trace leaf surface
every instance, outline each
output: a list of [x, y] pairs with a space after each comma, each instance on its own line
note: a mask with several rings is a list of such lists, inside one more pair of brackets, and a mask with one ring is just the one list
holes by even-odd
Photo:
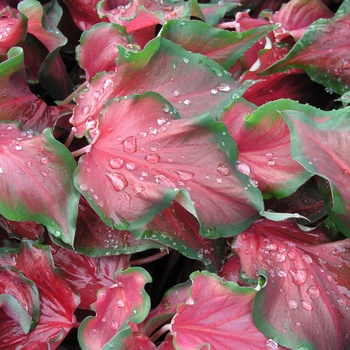
[[348, 190], [347, 192], [350, 171], [348, 159], [349, 139], [349, 114], [350, 108], [330, 111], [323, 111], [316, 109], [309, 110], [303, 106], [299, 111], [285, 111], [281, 113], [291, 129], [291, 138], [292, 156], [297, 161], [306, 169], [311, 173], [319, 175], [330, 181], [333, 203], [329, 208], [331, 217], [345, 235], [349, 235], [349, 231], [350, 223], [349, 219], [350, 207], [350, 200]]
[[320, 230], [316, 229], [308, 233], [301, 231], [296, 224], [289, 222], [273, 222], [264, 220], [254, 224], [247, 230], [238, 236], [233, 246], [241, 261], [241, 274], [247, 278], [256, 279], [260, 271], [266, 271], [268, 278], [266, 287], [259, 291], [255, 299], [253, 314], [255, 324], [262, 332], [284, 346], [294, 349], [302, 347], [324, 350], [338, 348], [349, 348], [349, 294], [350, 285], [348, 276], [350, 271], [349, 257], [350, 251], [350, 243], [348, 239], [332, 243]]
[[219, 276], [203, 271], [205, 272], [196, 272], [191, 275], [192, 284], [191, 296], [185, 304], [178, 306], [177, 313], [172, 320], [171, 329], [175, 334], [175, 344], [176, 348], [187, 349], [199, 349], [205, 346], [215, 349], [225, 349], [229, 343], [231, 348], [248, 347], [251, 349], [263, 349], [268, 339], [254, 326], [251, 312], [253, 307], [253, 302], [256, 292], [253, 288], [245, 287], [240, 287], [234, 282], [223, 282]]
[[[223, 124], [215, 121], [208, 114], [193, 120], [173, 119], [177, 112], [155, 92], [116, 100], [111, 100], [101, 115], [99, 122], [98, 131], [89, 151], [80, 159], [75, 175], [75, 184], [101, 218], [110, 226], [120, 229], [136, 230], [144, 226], [160, 211], [170, 206], [176, 196], [178, 202], [199, 219], [201, 223], [201, 234], [212, 237], [231, 236], [251, 223], [258, 211], [262, 210], [261, 194], [249, 181], [245, 176], [235, 169], [235, 146]], [[199, 148], [207, 157], [198, 158]], [[204, 190], [209, 194], [203, 197]]]
[[[336, 16], [331, 19], [322, 19], [318, 20], [309, 26], [303, 37], [296, 43], [287, 56], [280, 60], [264, 71], [265, 74], [280, 71], [285, 71], [291, 68], [302, 68], [315, 81], [325, 86], [329, 89], [339, 94], [343, 94], [349, 89], [350, 83], [350, 63], [347, 55], [349, 39], [350, 13], [340, 15]], [[337, 45], [333, 44], [337, 41]]]
[[119, 348], [113, 338], [125, 338], [117, 333], [126, 332], [126, 336], [133, 336], [130, 332], [130, 323], [136, 324], [142, 322], [149, 312], [150, 306], [150, 301], [149, 297], [144, 290], [144, 284], [151, 282], [151, 278], [147, 272], [140, 268], [131, 268], [121, 272], [117, 272], [115, 279], [115, 283], [111, 286], [100, 289], [97, 300], [93, 305], [93, 310], [96, 311], [96, 316], [87, 317], [81, 324], [79, 328], [78, 335], [79, 343], [83, 349], [101, 349], [105, 346], [115, 345], [114, 349]]
[[4, 314], [0, 313], [1, 328], [0, 333], [0, 342], [4, 350], [17, 349], [21, 348], [24, 343], [27, 348], [45, 348], [56, 349], [64, 338], [75, 324], [76, 320], [74, 313], [79, 303], [79, 297], [75, 294], [66, 281], [59, 270], [54, 267], [51, 254], [48, 247], [36, 244], [31, 241], [25, 241], [18, 250], [10, 250], [2, 248], [0, 254], [0, 266], [8, 266], [15, 267], [22, 272], [24, 276], [35, 284], [39, 292], [40, 308], [40, 313], [37, 325], [27, 334], [25, 334], [18, 323]]
[[76, 164], [69, 152], [63, 145], [54, 139], [48, 128], [40, 135], [35, 135], [29, 131], [21, 131], [17, 124], [11, 123], [1, 123], [0, 128], [0, 176], [2, 180], [0, 184], [0, 206], [1, 212], [7, 219], [19, 221], [26, 220], [33, 221], [46, 226], [50, 233], [69, 244], [73, 244], [79, 194], [74, 187], [72, 177]]

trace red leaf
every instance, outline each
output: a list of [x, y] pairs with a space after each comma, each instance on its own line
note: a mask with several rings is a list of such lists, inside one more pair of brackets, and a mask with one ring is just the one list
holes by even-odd
[[[175, 112], [157, 93], [147, 93], [109, 102], [101, 115], [97, 136], [94, 140], [88, 153], [81, 158], [75, 176], [76, 185], [105, 222], [113, 228], [135, 230], [140, 228], [147, 223], [159, 212], [170, 205], [177, 194], [177, 201], [189, 211], [198, 217], [202, 224], [201, 233], [210, 237], [231, 236], [251, 223], [257, 213], [255, 205], [261, 210], [261, 193], [251, 186], [248, 179], [230, 165], [236, 161], [225, 154], [226, 149], [234, 150], [235, 146], [229, 137], [223, 124], [215, 121], [208, 115], [192, 120], [181, 120], [173, 119]], [[205, 152], [207, 157], [198, 158], [198, 148]], [[191, 202], [187, 192], [180, 192], [179, 187], [187, 190], [191, 197]], [[234, 152], [230, 151], [229, 155], [234, 158]], [[203, 197], [206, 190], [208, 195]]]
[[7, 252], [2, 250], [0, 258], [0, 266], [14, 266], [21, 271], [26, 278], [34, 282], [39, 292], [40, 306], [40, 314], [38, 322], [35, 328], [27, 334], [24, 333], [19, 324], [10, 318], [4, 318], [4, 314], [1, 314], [1, 319], [0, 342], [4, 350], [13, 350], [21, 348], [24, 344], [28, 348], [45, 348], [56, 349], [73, 326], [75, 325], [76, 319], [74, 315], [75, 310], [79, 303], [79, 298], [72, 290], [59, 271], [52, 265], [52, 258], [48, 247], [35, 244], [30, 241], [26, 241], [18, 251]]
[[115, 284], [114, 280], [114, 276], [117, 270], [125, 270], [128, 266], [129, 257], [126, 255], [117, 255], [106, 257], [91, 257], [66, 249], [57, 247], [56, 250], [54, 247], [52, 253], [55, 265], [62, 270], [65, 278], [75, 292], [79, 293], [80, 297], [80, 301], [79, 308], [86, 309], [90, 309], [90, 305], [96, 301], [96, 296], [99, 289]]
[[144, 291], [144, 285], [152, 280], [149, 275], [145, 270], [139, 268], [132, 268], [116, 274], [116, 284], [99, 290], [97, 301], [93, 305], [93, 310], [96, 311], [96, 316], [87, 318], [81, 323], [78, 334], [79, 342], [84, 349], [102, 349], [104, 345], [111, 343], [114, 337], [118, 337], [118, 332], [125, 331], [131, 326], [127, 325], [132, 323], [136, 324], [142, 322], [149, 312], [150, 302], [148, 295]]
[[233, 98], [239, 97], [242, 91], [238, 85], [222, 67], [213, 61], [201, 55], [188, 52], [180, 46], [161, 37], [157, 37], [149, 43], [142, 52], [135, 53], [131, 51], [127, 51], [120, 45], [117, 68], [118, 74], [102, 74], [95, 77], [92, 81], [90, 89], [86, 92], [80, 93], [77, 98], [78, 103], [74, 110], [74, 114], [71, 120], [77, 136], [84, 136], [86, 130], [92, 130], [97, 122], [99, 113], [107, 101], [112, 98], [150, 91], [158, 92], [172, 104], [179, 112], [182, 118], [190, 118], [208, 112], [215, 116], [223, 108], [228, 106]]
[[[0, 273], [1, 277], [0, 282], [0, 318], [4, 318], [8, 317], [16, 323], [20, 325], [22, 331], [26, 334], [36, 326], [38, 321], [40, 309], [38, 290], [33, 282], [25, 277], [20, 271], [12, 267], [0, 267]], [[1, 331], [0, 333], [0, 340], [1, 338]]]
[[252, 113], [244, 117], [244, 114], [254, 108], [240, 100], [237, 111], [235, 102], [222, 116], [222, 121], [227, 125], [228, 130], [235, 140], [239, 151], [238, 164], [238, 169], [249, 176], [257, 182], [260, 190], [266, 195], [280, 197], [287, 196], [293, 193], [306, 181], [311, 177], [310, 173], [306, 172], [304, 168], [292, 158], [290, 148], [290, 132], [287, 124], [281, 116], [280, 111], [287, 109], [300, 109], [300, 105], [296, 102], [288, 100], [279, 100], [262, 106]]
[[20, 222], [8, 220], [1, 216], [0, 217], [0, 227], [4, 228], [8, 234], [11, 239], [13, 237], [21, 239], [24, 238], [39, 241], [43, 241], [44, 229], [41, 225], [28, 221], [18, 221]]
[[350, 266], [349, 260], [350, 248], [350, 240], [332, 242], [320, 231], [316, 229], [309, 233], [301, 231], [296, 224], [285, 222], [271, 222], [266, 219], [255, 224], [237, 237], [234, 247], [241, 260], [242, 272], [248, 278], [256, 278], [260, 271], [265, 270], [268, 275], [267, 286], [257, 293], [253, 314], [256, 326], [265, 334], [281, 344], [294, 349], [303, 346], [322, 350], [331, 349], [344, 349], [349, 347], [350, 296], [350, 284], [349, 280]]
[[35, 135], [30, 131], [21, 131], [17, 124], [11, 124], [0, 124], [0, 175], [2, 180], [0, 184], [0, 207], [2, 215], [11, 220], [21, 221], [26, 220], [33, 221], [46, 226], [50, 233], [62, 239], [65, 243], [72, 244], [74, 239], [75, 224], [79, 194], [75, 189], [72, 180], [72, 174], [76, 164], [69, 152], [64, 146], [54, 139], [48, 128], [40, 135]]
[[236, 284], [232, 282], [223, 282], [217, 275], [206, 272], [196, 272], [191, 275], [192, 283], [191, 298], [184, 304], [178, 307], [177, 314], [174, 316], [171, 327], [172, 332], [175, 332], [175, 342], [176, 346], [182, 349], [198, 349], [206, 345], [211, 348], [216, 349], [226, 349], [228, 343], [232, 349], [245, 348], [260, 350], [265, 347], [268, 340], [254, 325], [251, 313], [253, 306], [253, 302], [256, 292], [254, 289], [247, 287], [240, 287]]
[[[132, 42], [131, 38], [125, 33], [125, 28], [117, 24], [105, 23], [100, 23], [95, 25], [89, 30], [84, 32], [81, 37], [80, 42], [81, 43], [76, 49], [77, 60], [78, 60], [80, 66], [85, 70], [86, 80], [91, 81], [91, 78], [95, 76], [98, 72], [105, 71], [107, 72], [114, 71], [116, 66], [116, 60], [118, 56], [118, 44], [124, 44], [125, 46]], [[96, 58], [96, 52], [103, 52], [103, 54]]]

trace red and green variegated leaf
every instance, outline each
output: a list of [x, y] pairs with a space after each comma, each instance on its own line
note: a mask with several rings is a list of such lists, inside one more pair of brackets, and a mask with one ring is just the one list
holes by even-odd
[[128, 266], [129, 256], [125, 255], [102, 257], [89, 257], [83, 254], [79, 254], [72, 250], [52, 246], [52, 253], [55, 265], [62, 270], [65, 278], [72, 287], [80, 296], [80, 301], [79, 308], [86, 309], [90, 309], [90, 305], [96, 301], [96, 296], [99, 289], [115, 284], [114, 280], [114, 276], [117, 270], [125, 270]]
[[[262, 207], [261, 193], [250, 183], [249, 179], [238, 171], [235, 166], [236, 158], [236, 148], [223, 123], [217, 122], [209, 115], [204, 115], [198, 118], [189, 120], [175, 119], [177, 113], [160, 95], [150, 92], [143, 95], [136, 95], [121, 99], [111, 100], [101, 114], [95, 140], [88, 146], [86, 155], [80, 158], [78, 167], [75, 173], [75, 184], [94, 209], [107, 224], [118, 229], [138, 230], [151, 220], [157, 213], [170, 206], [174, 199], [194, 215], [198, 218], [201, 224], [201, 234], [212, 238], [234, 235], [250, 225]], [[198, 157], [199, 148], [206, 156]]]
[[147, 237], [153, 240], [158, 241], [167, 246], [178, 251], [183, 255], [189, 258], [199, 260], [203, 262], [206, 270], [212, 271], [216, 271], [220, 269], [222, 262], [221, 262], [225, 246], [225, 241], [208, 239], [201, 236], [199, 224], [197, 219], [177, 202], [175, 196], [175, 200], [170, 207], [166, 208], [155, 216], [146, 226], [145, 228], [140, 230], [142, 234], [138, 234], [137, 237]]
[[[235, 140], [239, 151], [238, 162], [238, 169], [258, 182], [258, 186], [265, 196], [285, 197], [293, 193], [304, 183], [311, 177], [311, 174], [302, 167], [299, 163], [292, 159], [290, 148], [290, 132], [287, 124], [281, 116], [281, 111], [288, 109], [302, 109], [301, 105], [291, 100], [280, 100], [263, 105], [245, 117], [238, 113], [235, 107], [235, 103], [221, 116], [221, 120], [226, 124], [230, 133]], [[247, 106], [243, 111], [253, 107]], [[244, 123], [241, 122], [244, 117]]]
[[115, 278], [115, 282], [112, 286], [103, 288], [99, 290], [97, 300], [91, 307], [96, 312], [96, 316], [87, 317], [81, 324], [79, 328], [78, 335], [80, 346], [84, 349], [101, 349], [106, 345], [115, 345], [114, 337], [120, 339], [119, 332], [126, 332], [126, 336], [132, 336], [130, 329], [130, 324], [137, 324], [143, 321], [147, 315], [150, 309], [150, 299], [144, 290], [145, 284], [151, 282], [151, 277], [147, 272], [141, 268], [131, 268], [121, 272], [117, 272]]
[[58, 17], [61, 17], [62, 10], [56, 1], [55, 5], [45, 8], [52, 13], [47, 15], [39, 1], [33, 0], [28, 0], [18, 3], [18, 10], [28, 18], [28, 27], [27, 31], [34, 36], [45, 46], [48, 51], [47, 55], [41, 64], [38, 75], [41, 85], [55, 98], [60, 99], [64, 98], [73, 90], [67, 74], [65, 66], [59, 55], [59, 51], [67, 42], [67, 38], [63, 36], [61, 32], [56, 28], [57, 19], [51, 20], [56, 16], [53, 16], [52, 12], [56, 11]]
[[221, 4], [215, 3], [200, 3], [199, 5], [202, 13], [203, 13], [205, 20], [205, 22], [214, 26], [218, 25], [225, 16], [226, 13], [232, 10], [241, 5], [238, 3], [225, 3]]
[[349, 278], [350, 268], [349, 258], [350, 250], [350, 240], [331, 242], [320, 230], [316, 229], [308, 233], [301, 231], [296, 224], [289, 222], [273, 222], [265, 220], [256, 223], [237, 237], [233, 246], [241, 260], [242, 274], [246, 278], [256, 278], [261, 271], [267, 271], [268, 279], [266, 287], [258, 292], [254, 304], [253, 316], [256, 326], [265, 334], [284, 346], [294, 349], [302, 347], [320, 350], [345, 349], [350, 346], [350, 331], [348, 326], [350, 318], [350, 282]]
[[215, 62], [199, 54], [192, 53], [164, 38], [159, 37], [149, 42], [143, 51], [136, 53], [119, 46], [119, 51], [117, 68], [118, 74], [109, 73], [98, 75], [92, 82], [88, 91], [80, 93], [77, 98], [77, 105], [74, 110], [74, 114], [71, 120], [77, 136], [84, 136], [85, 129], [90, 130], [96, 125], [99, 113], [108, 100], [117, 96], [122, 96], [149, 91], [154, 91], [159, 93], [171, 103], [179, 112], [182, 118], [192, 118], [197, 115], [208, 112], [215, 116], [219, 113], [221, 109], [228, 106], [233, 98], [238, 98], [243, 91], [227, 72]]
[[2, 248], [0, 252], [0, 266], [12, 266], [21, 271], [24, 276], [35, 284], [39, 292], [40, 308], [40, 313], [38, 322], [35, 327], [27, 334], [25, 334], [18, 323], [0, 312], [1, 329], [0, 334], [0, 342], [4, 350], [11, 350], [23, 348], [24, 343], [27, 349], [38, 348], [45, 348], [56, 349], [67, 334], [75, 326], [76, 320], [74, 313], [79, 303], [79, 297], [73, 291], [59, 270], [54, 267], [49, 247], [36, 244], [31, 241], [25, 241], [18, 250], [10, 250]]
[[35, 135], [31, 132], [22, 131], [16, 123], [1, 123], [0, 128], [0, 211], [3, 216], [10, 220], [21, 221], [26, 220], [45, 225], [51, 234], [59, 238], [66, 243], [73, 244], [78, 206], [79, 194], [76, 190], [73, 183], [73, 174], [76, 164], [69, 152], [63, 145], [54, 139], [49, 129], [45, 129], [41, 135]]
[[[98, 23], [89, 30], [84, 32], [81, 37], [80, 44], [76, 49], [76, 55], [80, 66], [84, 69], [86, 78], [89, 82], [98, 72], [105, 71], [107, 72], [114, 71], [116, 66], [116, 60], [118, 56], [118, 44], [126, 45], [132, 44], [133, 40], [131, 36], [126, 34], [125, 28], [117, 24], [109, 23]], [[96, 52], [103, 52], [103, 55], [98, 55], [96, 58]]]
[[185, 303], [190, 296], [189, 290], [191, 285], [190, 281], [174, 286], [167, 291], [164, 295], [158, 306], [151, 310], [149, 314], [142, 324], [139, 325], [139, 329], [145, 333], [145, 334], [150, 335], [166, 322], [170, 320], [175, 314], [178, 306], [181, 303]]
[[292, 35], [295, 40], [299, 40], [303, 35], [308, 27], [315, 21], [321, 18], [331, 18], [334, 14], [321, 0], [292, 0], [287, 3], [282, 5], [281, 9], [272, 15], [272, 19], [273, 23], [279, 23], [279, 28], [275, 32], [276, 41], [281, 41], [290, 35]]
[[44, 237], [44, 227], [34, 222], [26, 221], [13, 221], [6, 219], [2, 216], [0, 216], [0, 225], [7, 233], [10, 238], [18, 238], [20, 239], [24, 238], [39, 241], [43, 241]]
[[0, 15], [0, 30], [2, 34], [0, 41], [0, 55], [6, 55], [8, 50], [17, 45], [21, 43], [24, 39], [26, 35], [27, 25], [27, 18], [21, 13], [16, 9], [9, 6], [1, 8]]
[[175, 346], [182, 349], [199, 349], [204, 346], [215, 349], [225, 349], [229, 343], [231, 349], [243, 348], [256, 349], [256, 350], [265, 348], [268, 338], [257, 329], [253, 322], [252, 314], [253, 302], [256, 292], [253, 288], [247, 287], [239, 287], [235, 282], [223, 282], [221, 278], [214, 274], [205, 272], [196, 272], [191, 275], [191, 279], [193, 284], [191, 290], [191, 296], [185, 304], [179, 306], [171, 324], [171, 329], [175, 334]]
[[[339, 15], [331, 19], [322, 19], [318, 20], [309, 26], [303, 37], [296, 43], [287, 56], [264, 71], [264, 73], [268, 74], [279, 71], [285, 71], [292, 68], [301, 68], [315, 81], [325, 86], [329, 89], [340, 94], [344, 93], [349, 89], [350, 83], [350, 63], [347, 53], [349, 46], [350, 31], [348, 30], [350, 26], [350, 13]], [[337, 45], [333, 45], [336, 41]]]
[[330, 181], [333, 200], [333, 205], [330, 209], [330, 213], [331, 217], [345, 235], [349, 236], [349, 232], [350, 222], [349, 218], [350, 208], [350, 202], [349, 191], [347, 190], [350, 177], [350, 168], [348, 158], [348, 151], [350, 146], [349, 127], [349, 115], [350, 107], [346, 108], [327, 112], [301, 105], [298, 110], [290, 111], [283, 111], [282, 116], [287, 122], [291, 130], [291, 145], [293, 158], [301, 164], [311, 173], [319, 175]]
[[128, 231], [122, 230], [117, 230], [110, 227], [105, 224], [82, 196], [79, 205], [79, 209], [75, 239], [74, 240], [74, 250], [80, 253], [92, 256], [99, 256], [117, 254], [131, 254], [151, 249], [158, 249], [166, 247], [162, 244], [150, 239], [135, 238], [135, 235]]
[[189, 20], [170, 20], [162, 28], [160, 35], [182, 46], [186, 49], [190, 51], [202, 54], [215, 61], [227, 69], [230, 69], [233, 65], [252, 45], [271, 31], [274, 27], [268, 26], [251, 29], [242, 33], [234, 32], [230, 32], [199, 21]]
[[27, 334], [37, 325], [40, 309], [40, 304], [38, 290], [35, 284], [27, 278], [17, 269], [13, 267], [0, 267], [0, 306], [1, 310], [0, 313], [4, 313], [0, 319], [4, 317], [5, 314], [21, 327], [23, 333]]

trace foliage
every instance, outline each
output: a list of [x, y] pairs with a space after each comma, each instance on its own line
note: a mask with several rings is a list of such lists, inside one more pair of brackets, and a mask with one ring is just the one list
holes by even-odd
[[341, 350], [350, 348], [350, 200], [349, 187], [350, 112], [349, 101], [350, 67], [348, 52], [350, 37], [350, 2], [312, 0], [268, 1], [168, 1], [26, 0], [0, 3], [0, 305], [0, 349], [161, 349], [296, 349]]

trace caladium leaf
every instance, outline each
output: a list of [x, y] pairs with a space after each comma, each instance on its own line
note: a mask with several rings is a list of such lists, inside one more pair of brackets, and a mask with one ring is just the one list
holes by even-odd
[[170, 207], [164, 209], [153, 218], [145, 227], [140, 230], [141, 234], [134, 233], [138, 238], [145, 237], [158, 241], [169, 247], [178, 251], [183, 255], [189, 258], [199, 260], [203, 262], [206, 270], [213, 271], [219, 270], [221, 266], [221, 261], [226, 242], [223, 240], [218, 240], [206, 239], [200, 235], [200, 229], [198, 221], [195, 216], [189, 212], [177, 202], [175, 196], [175, 200]]
[[295, 40], [299, 40], [303, 35], [308, 27], [315, 21], [321, 18], [331, 18], [334, 14], [322, 1], [318, 0], [304, 1], [306, 0], [292, 0], [287, 3], [282, 5], [281, 9], [273, 14], [271, 17], [272, 23], [279, 23], [279, 28], [275, 32], [275, 37], [277, 41], [281, 41], [290, 35], [292, 35]]
[[8, 234], [9, 238], [17, 238], [21, 239], [24, 238], [39, 241], [43, 241], [44, 235], [44, 227], [34, 222], [26, 221], [13, 221], [6, 219], [2, 216], [0, 216], [0, 225]]
[[[285, 71], [291, 68], [299, 68], [304, 69], [311, 79], [325, 86], [329, 89], [339, 94], [342, 94], [349, 90], [350, 83], [350, 63], [346, 53], [348, 48], [349, 38], [350, 13], [335, 16], [333, 19], [322, 19], [318, 20], [309, 26], [303, 37], [296, 43], [287, 56], [264, 71], [266, 74], [279, 71]], [[334, 42], [338, 43], [334, 47]]]
[[209, 111], [215, 117], [223, 107], [227, 107], [234, 98], [238, 98], [244, 90], [234, 81], [228, 72], [215, 62], [202, 55], [189, 52], [180, 46], [162, 37], [158, 37], [148, 43], [144, 50], [136, 53], [119, 46], [119, 51], [117, 67], [118, 74], [101, 74], [92, 81], [91, 86], [87, 92], [83, 92], [76, 97], [78, 103], [74, 110], [74, 114], [71, 120], [77, 136], [83, 136], [86, 128], [90, 128], [97, 123], [98, 112], [102, 110], [103, 106], [108, 100], [117, 96], [124, 96], [136, 93], [140, 94], [149, 91], [154, 91], [159, 93], [171, 103], [178, 111], [182, 118], [191, 118]]
[[[0, 302], [1, 314], [0, 318], [4, 319], [6, 317], [4, 314], [11, 318], [14, 322], [19, 324], [24, 334], [27, 334], [36, 326], [39, 316], [40, 306], [38, 290], [35, 284], [27, 278], [17, 269], [13, 267], [0, 267]], [[1, 332], [0, 334], [0, 340], [1, 338]]]
[[51, 243], [52, 249], [52, 253], [55, 265], [62, 270], [65, 278], [75, 292], [79, 293], [80, 297], [80, 301], [79, 308], [86, 309], [90, 309], [90, 305], [96, 301], [96, 296], [99, 289], [115, 284], [114, 280], [114, 276], [117, 270], [125, 270], [129, 265], [129, 256], [125, 255], [116, 255], [104, 257], [89, 257], [83, 254], [79, 254], [74, 251], [58, 247], [54, 247]]
[[174, 338], [175, 346], [182, 349], [199, 349], [205, 346], [209, 348], [218, 349], [225, 349], [229, 343], [231, 348], [247, 347], [258, 350], [265, 347], [268, 338], [257, 329], [253, 322], [252, 314], [253, 302], [256, 292], [253, 288], [247, 287], [239, 287], [235, 282], [223, 282], [222, 279], [215, 274], [204, 271], [202, 272], [196, 272], [191, 275], [192, 285], [191, 292], [191, 296], [185, 304], [179, 306], [171, 324], [171, 329], [175, 334]]
[[[105, 71], [107, 72], [115, 70], [116, 63], [115, 61], [118, 56], [118, 44], [124, 45], [128, 45], [132, 44], [133, 40], [131, 36], [126, 34], [125, 28], [117, 24], [107, 23], [99, 23], [83, 33], [80, 40], [80, 44], [76, 49], [76, 55], [80, 66], [84, 69], [86, 78], [89, 82], [98, 72]], [[103, 55], [100, 55], [96, 60], [96, 52], [103, 52]]]
[[1, 33], [0, 44], [0, 56], [7, 54], [8, 50], [17, 45], [21, 43], [24, 39], [26, 34], [27, 26], [27, 18], [21, 13], [17, 9], [7, 6], [0, 9], [0, 29]]
[[293, 349], [303, 347], [310, 349], [330, 350], [335, 348], [344, 349], [349, 347], [350, 292], [350, 283], [348, 278], [350, 271], [349, 257], [350, 251], [350, 239], [333, 242], [317, 228], [309, 233], [301, 231], [296, 224], [289, 222], [273, 222], [264, 220], [254, 224], [247, 230], [238, 236], [233, 246], [241, 261], [243, 277], [255, 279], [262, 270], [267, 271], [268, 279], [266, 287], [259, 291], [255, 299], [253, 314], [255, 324], [262, 332], [279, 343]]
[[[96, 316], [87, 317], [81, 324], [79, 328], [78, 335], [80, 346], [84, 349], [101, 349], [105, 346], [117, 346], [114, 339], [119, 337], [118, 333], [124, 332], [131, 337], [130, 324], [136, 324], [142, 322], [148, 314], [150, 307], [150, 300], [144, 289], [145, 284], [151, 281], [151, 277], [146, 271], [141, 268], [131, 268], [124, 271], [116, 273], [115, 282], [112, 286], [100, 289], [98, 293], [98, 299], [92, 306], [93, 310], [96, 311]], [[115, 349], [120, 347], [113, 347]]]
[[74, 314], [75, 310], [79, 303], [79, 297], [73, 291], [65, 280], [60, 271], [53, 266], [52, 258], [48, 246], [38, 245], [31, 241], [25, 241], [18, 250], [11, 250], [2, 248], [0, 252], [0, 266], [4, 266], [15, 267], [22, 272], [24, 276], [35, 284], [39, 292], [40, 308], [40, 313], [38, 321], [35, 327], [27, 334], [23, 331], [18, 323], [4, 314], [0, 312], [1, 320], [0, 342], [3, 349], [17, 349], [24, 345], [30, 348], [45, 348], [56, 349], [60, 343], [70, 330], [75, 325], [76, 319]]
[[301, 109], [305, 107], [308, 110], [313, 110], [307, 106], [302, 107], [298, 103], [291, 100], [279, 100], [264, 105], [260, 107], [252, 113], [244, 117], [244, 125], [242, 122], [243, 116], [238, 113], [235, 107], [235, 103], [221, 116], [221, 120], [227, 125], [228, 130], [235, 140], [239, 151], [238, 162], [238, 168], [253, 179], [257, 181], [259, 188], [265, 196], [271, 196], [282, 197], [287, 196], [293, 193], [304, 183], [311, 177], [311, 174], [302, 167], [299, 163], [292, 159], [290, 148], [290, 132], [287, 124], [282, 117], [280, 111], [287, 109]]
[[50, 233], [59, 238], [66, 243], [73, 244], [79, 194], [74, 187], [72, 177], [76, 164], [69, 152], [63, 145], [54, 139], [48, 128], [41, 135], [33, 135], [33, 132], [22, 131], [18, 125], [13, 123], [0, 123], [0, 175], [1, 179], [0, 186], [0, 213], [8, 219], [18, 221], [26, 220], [33, 221], [46, 226]]
[[205, 22], [214, 26], [218, 25], [222, 20], [225, 16], [226, 13], [232, 10], [241, 5], [238, 3], [227, 3], [219, 4], [215, 2], [216, 3], [200, 3], [199, 5], [202, 13], [203, 13], [205, 20]]
[[[234, 32], [230, 32], [199, 21], [189, 20], [169, 20], [162, 28], [160, 35], [182, 46], [186, 49], [190, 51], [202, 54], [222, 65], [226, 69], [230, 69], [233, 65], [252, 45], [271, 31], [275, 27], [271, 26], [259, 27], [242, 33]], [[187, 35], [190, 31], [191, 35]]]
[[129, 231], [123, 230], [116, 230], [105, 224], [98, 215], [87, 202], [85, 198], [81, 197], [79, 205], [76, 233], [74, 241], [74, 250], [80, 253], [92, 256], [99, 256], [117, 254], [132, 254], [150, 249], [165, 248], [163, 244], [159, 243], [154, 240], [145, 238], [143, 239], [139, 237], [136, 239], [134, 234]]
[[350, 204], [349, 194], [347, 190], [350, 171], [348, 163], [349, 127], [349, 107], [343, 109], [325, 112], [315, 108], [311, 109], [306, 106], [301, 106], [300, 110], [282, 112], [282, 116], [287, 122], [291, 130], [291, 143], [293, 159], [299, 162], [306, 169], [311, 173], [319, 175], [330, 181], [333, 200], [333, 204], [330, 209], [331, 218], [345, 235], [349, 236], [350, 220], [349, 222]]
[[[28, 19], [28, 32], [37, 38], [47, 49], [48, 53], [41, 65], [38, 74], [39, 81], [50, 95], [57, 99], [63, 99], [73, 90], [67, 74], [64, 63], [58, 54], [61, 47], [67, 43], [67, 38], [63, 36], [61, 32], [57, 28], [55, 24], [51, 22], [51, 15], [50, 17], [46, 15], [42, 6], [39, 1], [33, 0], [26, 0], [19, 3], [18, 6], [19, 11], [25, 15]], [[55, 7], [58, 11], [62, 11], [57, 2]]]
[[[201, 235], [212, 237], [231, 236], [247, 227], [255, 218], [258, 212], [262, 210], [261, 193], [250, 183], [248, 178], [235, 169], [236, 156], [235, 145], [223, 123], [216, 122], [211, 116], [206, 115], [190, 120], [175, 119], [177, 113], [160, 95], [150, 92], [143, 95], [135, 95], [120, 99], [110, 101], [100, 116], [97, 135], [87, 149], [87, 153], [81, 157], [74, 178], [76, 186], [89, 202], [94, 209], [107, 224], [118, 229], [137, 230], [144, 226], [160, 211], [170, 206], [174, 199], [198, 218], [201, 224]], [[207, 157], [197, 158], [198, 146], [206, 150]], [[204, 191], [208, 191], [210, 186], [209, 196], [203, 196]]]

